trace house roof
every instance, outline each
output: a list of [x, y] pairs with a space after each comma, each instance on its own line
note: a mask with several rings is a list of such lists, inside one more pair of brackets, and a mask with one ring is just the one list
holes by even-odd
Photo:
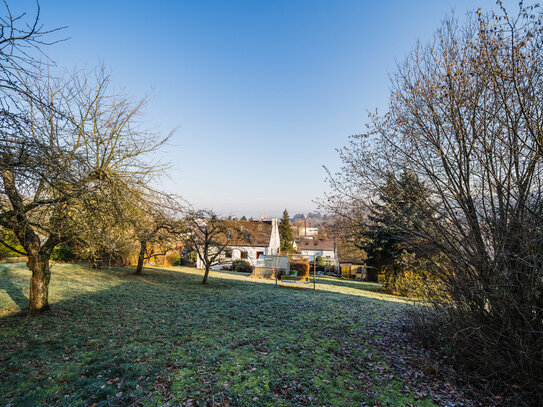
[[335, 249], [335, 241], [332, 239], [315, 239], [301, 238], [297, 245], [300, 250], [313, 250], [334, 251]]
[[265, 221], [238, 220], [234, 221], [228, 221], [236, 230], [231, 240], [228, 244], [230, 246], [242, 246], [265, 247], [269, 247], [272, 230], [272, 221]]

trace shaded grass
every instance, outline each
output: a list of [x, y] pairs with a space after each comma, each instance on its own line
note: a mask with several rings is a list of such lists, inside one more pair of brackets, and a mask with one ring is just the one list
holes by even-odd
[[143, 277], [131, 275], [127, 269], [99, 271], [76, 265], [56, 265], [53, 270], [50, 298], [53, 305], [51, 313], [34, 317], [28, 316], [19, 309], [26, 304], [29, 276], [24, 264], [1, 264], [0, 277], [0, 404], [29, 405], [153, 405], [214, 402], [232, 405], [360, 405], [364, 403], [379, 403], [383, 405], [433, 405], [430, 400], [416, 400], [382, 360], [380, 352], [372, 343], [375, 336], [370, 327], [373, 322], [391, 318], [402, 309], [401, 299], [374, 292], [368, 284], [323, 277], [318, 280], [318, 291], [275, 288], [274, 282], [250, 279], [246, 275], [227, 272], [212, 272], [208, 286], [201, 286], [201, 273], [193, 268], [148, 269]]

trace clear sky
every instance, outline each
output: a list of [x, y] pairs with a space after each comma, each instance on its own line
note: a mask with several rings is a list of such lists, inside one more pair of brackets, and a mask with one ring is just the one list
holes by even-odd
[[[68, 26], [63, 35], [71, 39], [46, 49], [58, 65], [69, 67], [105, 63], [113, 72], [115, 80], [135, 96], [153, 93], [147, 109], [148, 126], [165, 134], [174, 127], [178, 129], [161, 158], [171, 163], [170, 177], [164, 181], [164, 189], [181, 195], [197, 207], [212, 208], [223, 214], [257, 216], [263, 214], [278, 215], [286, 207], [290, 214], [315, 210], [313, 201], [327, 189], [323, 164], [334, 170], [339, 164], [335, 149], [345, 144], [349, 136], [363, 131], [369, 109], [385, 110], [389, 86], [388, 75], [418, 40], [428, 40], [446, 14], [453, 10], [460, 17], [469, 9], [494, 7], [493, 0], [359, 1], [340, 0], [200, 1], [107, 1], [41, 0], [42, 20], [47, 27]], [[34, 2], [25, 0], [30, 10]]]

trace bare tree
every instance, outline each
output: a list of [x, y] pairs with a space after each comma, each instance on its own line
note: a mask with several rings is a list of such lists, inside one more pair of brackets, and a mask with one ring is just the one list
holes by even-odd
[[0, 6], [2, 13], [0, 17], [0, 92], [2, 103], [0, 114], [4, 116], [9, 116], [14, 113], [10, 108], [10, 104], [17, 102], [17, 93], [24, 92], [24, 88], [19, 81], [19, 72], [25, 72], [29, 75], [32, 71], [32, 66], [36, 64], [36, 58], [41, 55], [47, 59], [42, 47], [64, 41], [65, 38], [56, 39], [52, 36], [67, 27], [59, 27], [52, 29], [46, 29], [40, 20], [40, 6], [37, 1], [35, 13], [31, 16], [26, 11], [15, 14], [5, 0]]
[[[349, 207], [363, 212], [380, 192], [379, 188], [388, 173], [398, 174], [405, 170], [411, 171], [432, 190], [427, 202], [422, 203], [417, 217], [405, 223], [408, 232], [440, 251], [445, 257], [431, 267], [446, 289], [447, 300], [439, 303], [455, 323], [455, 341], [468, 343], [469, 353], [487, 373], [504, 376], [501, 368], [506, 365], [517, 381], [543, 399], [543, 392], [538, 384], [543, 373], [542, 355], [543, 343], [542, 246], [542, 193], [543, 87], [542, 16], [536, 7], [521, 6], [518, 15], [510, 15], [502, 8], [499, 13], [485, 14], [478, 12], [463, 26], [454, 19], [447, 19], [428, 45], [418, 44], [393, 76], [389, 112], [383, 116], [373, 115], [367, 134], [352, 137], [350, 145], [341, 150], [342, 171], [329, 177], [332, 189], [328, 202], [339, 201], [338, 213]], [[404, 213], [404, 207], [397, 206], [397, 213]], [[424, 213], [424, 207], [437, 211]]]
[[135, 274], [142, 274], [144, 261], [157, 256], [163, 256], [171, 252], [180, 241], [180, 236], [185, 232], [185, 225], [183, 221], [177, 217], [183, 212], [181, 200], [179, 197], [162, 193], [154, 192], [152, 196], [148, 196], [142, 200], [142, 194], [137, 194], [132, 202], [138, 202], [135, 207], [132, 203], [128, 209], [127, 220], [131, 226], [139, 244], [139, 250], [137, 263]]
[[226, 250], [231, 242], [235, 239], [241, 238], [246, 240], [249, 238], [244, 236], [235, 221], [231, 221], [220, 218], [212, 210], [193, 210], [188, 213], [186, 217], [186, 228], [185, 238], [195, 250], [204, 267], [204, 271], [203, 284], [206, 284], [211, 267], [215, 265], [223, 264], [228, 262], [224, 255]]
[[31, 311], [40, 311], [48, 308], [49, 256], [54, 247], [62, 241], [74, 224], [73, 220], [90, 208], [96, 210], [98, 203], [107, 201], [107, 195], [117, 184], [127, 188], [131, 185], [147, 185], [155, 174], [158, 166], [148, 160], [148, 154], [160, 146], [165, 140], [143, 131], [137, 118], [145, 101], [131, 102], [128, 97], [111, 92], [111, 79], [102, 68], [92, 75], [77, 73], [67, 78], [61, 77], [56, 78], [39, 72], [31, 76], [20, 74], [20, 82], [26, 91], [19, 96], [17, 115], [4, 125], [0, 142], [0, 181], [3, 188], [0, 198], [0, 225], [13, 231], [21, 243], [28, 257], [28, 266], [32, 273], [29, 303]]
[[117, 211], [118, 203], [112, 194], [106, 194], [104, 190], [99, 194], [94, 194], [94, 200], [89, 197], [85, 197], [84, 205], [74, 199], [70, 208], [71, 217], [65, 220], [68, 224], [65, 243], [71, 246], [75, 255], [84, 260], [88, 261], [91, 267], [99, 269], [104, 267], [123, 266], [129, 263], [134, 252], [138, 250], [137, 240], [131, 226]]

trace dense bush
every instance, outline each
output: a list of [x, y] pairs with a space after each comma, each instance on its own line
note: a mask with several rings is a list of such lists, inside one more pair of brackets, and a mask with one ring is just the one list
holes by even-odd
[[85, 233], [77, 236], [77, 244], [74, 245], [73, 250], [75, 257], [89, 263], [94, 268], [99, 269], [107, 267], [121, 267], [130, 264], [136, 264], [139, 250], [139, 243], [134, 239], [124, 230], [118, 226], [112, 227], [108, 230], [104, 230], [98, 235], [94, 233], [92, 229], [86, 230]]
[[196, 263], [198, 255], [196, 251], [192, 251], [187, 254], [186, 259], [187, 260], [192, 263]]
[[297, 272], [297, 276], [301, 277], [305, 277], [309, 276], [309, 271], [310, 267], [308, 262], [304, 259], [299, 259], [301, 260], [291, 260], [290, 265], [290, 269], [292, 270], [296, 270]]
[[325, 264], [324, 260], [322, 256], [317, 256], [316, 259], [316, 266], [319, 267], [324, 267], [325, 265]]
[[[395, 262], [389, 264], [385, 267], [383, 267], [379, 276], [379, 281], [382, 282], [382, 291], [390, 294], [411, 297], [426, 298], [433, 293], [438, 292], [438, 287], [443, 288], [439, 281], [432, 273], [427, 270], [430, 268], [429, 260], [424, 258], [418, 257], [411, 253], [405, 252], [397, 257]], [[438, 259], [435, 254], [431, 259]]]
[[326, 269], [325, 261], [324, 260], [322, 256], [317, 256], [315, 260], [315, 262], [311, 262], [309, 263], [310, 271], [309, 269], [310, 273], [314, 267], [316, 271], [325, 271]]
[[386, 269], [383, 275], [382, 286], [381, 291], [390, 294], [408, 297], [424, 298], [427, 294], [428, 290], [428, 286], [436, 284], [427, 274], [419, 270], [407, 270], [409, 269], [398, 272], [389, 272]]
[[170, 253], [165, 256], [165, 258], [164, 262], [166, 266], [179, 266], [181, 257], [180, 256], [178, 253], [174, 252], [175, 253]]
[[252, 273], [253, 271], [253, 267], [247, 261], [243, 260], [235, 260], [232, 264], [231, 270], [238, 272]]
[[73, 260], [75, 257], [70, 246], [65, 244], [56, 245], [51, 254], [50, 259], [56, 261], [66, 261]]

